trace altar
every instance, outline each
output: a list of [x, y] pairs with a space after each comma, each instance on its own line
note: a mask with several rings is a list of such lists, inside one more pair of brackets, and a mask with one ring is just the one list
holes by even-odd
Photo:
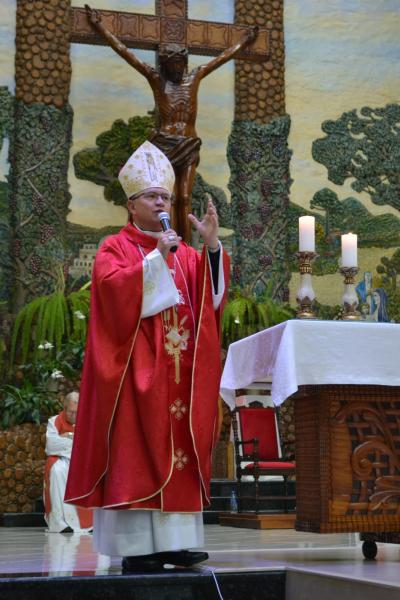
[[354, 532], [400, 532], [400, 370], [399, 365], [400, 325], [362, 322], [291, 320], [234, 343], [230, 346], [221, 382], [221, 395], [232, 409], [235, 402], [235, 390], [270, 377], [272, 381], [271, 397], [275, 405], [279, 405], [289, 398], [295, 399], [296, 457], [296, 530], [321, 533]]

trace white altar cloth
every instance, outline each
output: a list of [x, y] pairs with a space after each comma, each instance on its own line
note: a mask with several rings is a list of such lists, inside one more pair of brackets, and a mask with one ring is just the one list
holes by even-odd
[[221, 381], [221, 395], [232, 410], [235, 405], [235, 390], [263, 380], [267, 377], [272, 377], [271, 397], [274, 404], [279, 405], [302, 385], [350, 384], [400, 386], [400, 324], [335, 321], [320, 321], [290, 320], [238, 341], [230, 345]]

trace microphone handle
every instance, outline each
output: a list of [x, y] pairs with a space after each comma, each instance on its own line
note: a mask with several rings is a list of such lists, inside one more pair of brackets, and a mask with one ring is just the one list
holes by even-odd
[[[163, 217], [160, 221], [163, 231], [170, 229], [170, 223], [168, 219], [164, 218]], [[174, 253], [177, 251], [178, 247], [178, 246], [175, 245], [170, 248], [170, 252]]]

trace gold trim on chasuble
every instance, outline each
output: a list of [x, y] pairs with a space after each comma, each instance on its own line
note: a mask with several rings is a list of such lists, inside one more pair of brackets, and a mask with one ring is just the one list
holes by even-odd
[[[207, 271], [208, 265], [204, 269], [202, 296], [199, 314], [197, 331], [195, 338], [195, 345], [193, 361], [192, 372], [191, 388], [190, 405], [189, 418], [190, 430], [193, 442], [193, 447], [197, 460], [200, 478], [201, 485], [203, 489], [206, 499], [210, 504], [210, 500], [204, 481], [199, 458], [195, 443], [195, 437], [193, 432], [192, 417], [193, 396], [194, 378], [197, 356], [198, 340], [201, 328], [201, 324], [204, 307], [206, 284]], [[201, 504], [203, 510], [203, 502], [201, 497]], [[214, 426], [215, 429], [215, 423]]]
[[175, 451], [174, 458], [174, 462], [176, 469], [181, 470], [183, 470], [190, 460], [188, 455], [180, 448], [179, 448]]
[[[175, 306], [162, 312], [163, 328], [165, 341], [164, 346], [168, 355], [172, 357], [174, 361], [175, 371], [175, 383], [179, 384], [181, 380], [180, 367], [181, 353], [187, 349], [187, 343], [190, 336], [190, 330], [183, 328], [188, 318], [186, 314], [179, 323], [178, 316], [176, 307]], [[171, 321], [171, 313], [172, 315], [172, 324]]]
[[177, 420], [181, 420], [186, 413], [187, 411], [187, 405], [184, 404], [180, 398], [178, 398], [172, 403], [171, 403], [169, 408], [170, 412]]

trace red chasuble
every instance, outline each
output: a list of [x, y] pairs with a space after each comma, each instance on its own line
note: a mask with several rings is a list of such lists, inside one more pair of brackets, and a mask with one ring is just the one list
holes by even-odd
[[[218, 434], [218, 397], [220, 378], [220, 309], [213, 311], [212, 284], [206, 249], [202, 255], [182, 242], [175, 254], [169, 253], [168, 264], [180, 296], [179, 304], [151, 317], [141, 319], [143, 283], [142, 257], [155, 249], [158, 241], [129, 224], [116, 235], [108, 237], [97, 254], [93, 272], [90, 323], [74, 441], [65, 500], [79, 506], [124, 509], [159, 509], [166, 512], [197, 512], [209, 503], [209, 487], [211, 472], [211, 453]], [[224, 254], [224, 273], [229, 274], [229, 258]]]

